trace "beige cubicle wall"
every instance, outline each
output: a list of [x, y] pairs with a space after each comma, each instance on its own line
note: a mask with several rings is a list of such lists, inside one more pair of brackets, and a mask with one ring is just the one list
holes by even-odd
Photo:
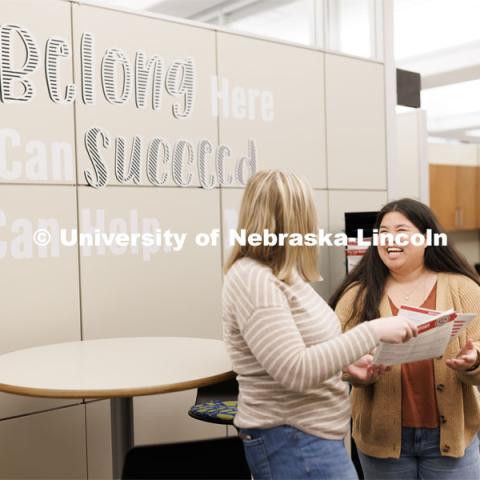
[[221, 316], [221, 261], [220, 244], [216, 247], [198, 247], [192, 239], [197, 232], [208, 232], [220, 227], [219, 190], [181, 189], [168, 188], [161, 190], [145, 187], [112, 187], [99, 191], [86, 187], [80, 187], [78, 197], [81, 230], [86, 231], [96, 224], [97, 215], [103, 215], [106, 230], [113, 231], [112, 222], [120, 222], [127, 231], [134, 228], [141, 230], [143, 225], [184, 233], [188, 236], [181, 250], [175, 251], [180, 246], [141, 247], [122, 247], [114, 251], [106, 247], [104, 254], [93, 247], [81, 256], [82, 304], [82, 317], [84, 339], [103, 338], [115, 335], [125, 336], [177, 335], [215, 338], [221, 336], [221, 323], [214, 321]]
[[[131, 150], [134, 135], [142, 138], [141, 177], [140, 185], [151, 185], [146, 176], [146, 162], [147, 148], [154, 137], [165, 139], [172, 148], [176, 140], [185, 139], [196, 145], [201, 139], [210, 140], [214, 145], [218, 143], [217, 134], [217, 120], [211, 113], [210, 89], [212, 76], [216, 75], [215, 32], [210, 30], [166, 22], [159, 23], [158, 19], [81, 5], [73, 5], [73, 27], [76, 46], [81, 44], [83, 34], [88, 33], [93, 36], [94, 50], [99, 58], [108, 48], [119, 47], [130, 61], [132, 73], [131, 91], [130, 98], [122, 104], [112, 104], [106, 100], [101, 87], [101, 69], [98, 61], [94, 76], [94, 105], [76, 101], [76, 137], [78, 146], [83, 144], [85, 133], [91, 127], [100, 127], [110, 135], [112, 146], [104, 151], [108, 172], [108, 185], [119, 184], [112, 168], [115, 150], [113, 143], [116, 137], [124, 137], [127, 153]], [[134, 62], [138, 52], [144, 53], [146, 60], [155, 55], [162, 58], [163, 78], [174, 61], [188, 57], [195, 59], [196, 81], [195, 106], [190, 117], [179, 120], [171, 114], [173, 105], [178, 104], [180, 100], [168, 94], [163, 87], [159, 93], [159, 106], [157, 110], [152, 109], [152, 101], [148, 93], [143, 108], [137, 108], [133, 76]], [[79, 150], [78, 158], [79, 183], [86, 184], [84, 171], [91, 168], [91, 163], [84, 148]], [[80, 54], [75, 59], [75, 77], [81, 78]], [[191, 187], [199, 186], [197, 175], [195, 171]], [[175, 185], [170, 176], [164, 185]]]
[[[228, 253], [224, 234], [235, 225], [246, 175], [252, 169], [279, 168], [293, 171], [308, 178], [314, 188], [321, 226], [335, 233], [343, 230], [343, 211], [377, 210], [387, 199], [386, 174], [384, 64], [222, 31], [205, 26], [60, 0], [2, 0], [2, 25], [21, 26], [36, 39], [39, 65], [28, 77], [36, 88], [31, 101], [0, 100], [0, 234], [2, 353], [30, 346], [73, 340], [120, 336], [171, 335], [221, 338], [221, 304], [222, 262]], [[0, 478], [104, 478], [111, 475], [109, 403], [105, 401], [81, 403], [2, 395], [0, 399]], [[135, 423], [137, 444], [225, 435], [225, 428], [196, 421], [185, 415], [196, 396], [194, 391], [135, 399]], [[188, 235], [184, 248], [99, 247], [58, 246], [59, 229], [135, 233], [167, 229]], [[148, 59], [157, 54], [163, 88], [170, 78], [169, 90], [159, 89], [155, 110], [150, 83], [141, 109], [136, 101], [134, 67], [138, 52]], [[114, 59], [127, 58], [132, 78], [130, 95], [114, 89], [108, 102], [102, 84], [102, 57], [109, 48]], [[320, 268], [324, 281], [314, 286], [325, 299], [343, 276], [343, 250], [325, 246], [321, 251]], [[53, 101], [47, 87], [44, 61], [47, 39], [62, 39], [71, 47], [53, 51], [58, 58], [57, 102]], [[190, 113], [187, 109], [188, 95], [174, 94], [182, 81], [173, 75], [190, 57], [195, 67]], [[163, 141], [172, 155], [153, 172], [146, 168], [155, 138]], [[81, 89], [86, 71], [79, 54], [87, 39], [92, 38], [92, 90]], [[126, 180], [134, 136], [139, 137], [139, 178]], [[182, 140], [192, 147], [193, 163], [182, 162], [174, 177], [175, 149]], [[224, 233], [216, 246], [200, 247], [193, 242], [194, 234], [214, 230]], [[39, 227], [51, 231], [53, 242], [46, 248], [30, 244], [29, 239]], [[208, 141], [205, 169], [200, 177], [197, 157], [201, 140]], [[87, 145], [97, 148], [105, 171], [96, 170], [87, 153]], [[115, 170], [114, 153], [123, 147], [119, 138], [124, 138], [125, 171]], [[76, 85], [76, 102], [61, 103], [69, 83]], [[24, 47], [18, 34], [13, 35], [11, 49], [20, 52]], [[239, 178], [233, 174], [239, 161], [243, 167]], [[216, 153], [221, 156], [220, 169], [213, 159]], [[90, 186], [103, 179], [103, 188]], [[85, 141], [88, 130], [96, 136]], [[11, 93], [21, 97], [21, 89]]]
[[[55, 184], [74, 185], [76, 181], [75, 171], [74, 108], [73, 104], [59, 106], [50, 100], [45, 79], [44, 69], [38, 68], [27, 76], [35, 86], [35, 98], [29, 102], [1, 102], [1, 124], [0, 139], [2, 143], [2, 156], [0, 160], [0, 184], [9, 183]], [[1, 3], [1, 26], [12, 25], [28, 28], [34, 34], [38, 48], [44, 48], [48, 39], [53, 36], [61, 37], [72, 44], [71, 19], [71, 4], [67, 2], [53, 0], [29, 1], [6, 0]], [[59, 67], [59, 72], [65, 84], [73, 82], [73, 64], [69, 62], [62, 62]], [[13, 45], [16, 51], [21, 51], [22, 41], [18, 35], [13, 37]], [[13, 66], [20, 67], [24, 56], [13, 53]], [[8, 145], [8, 161], [3, 157], [7, 154], [5, 145]], [[23, 88], [18, 85], [15, 90]]]
[[[229, 111], [228, 116], [221, 116], [219, 124], [220, 142], [232, 145], [234, 151], [244, 151], [246, 147], [246, 139], [253, 138], [258, 145], [259, 168], [293, 169], [306, 176], [314, 188], [325, 189], [327, 185], [326, 172], [325, 127], [325, 80], [324, 53], [318, 51], [230, 34], [219, 33], [217, 37], [219, 83], [223, 86], [224, 79], [228, 79], [231, 91], [236, 87], [251, 88], [271, 94], [274, 99], [273, 113], [264, 120], [259, 112], [259, 106], [249, 109], [243, 119]], [[223, 112], [224, 100], [220, 98], [219, 112]]]
[[387, 164], [385, 156], [386, 146], [384, 68], [381, 64], [352, 59], [341, 56], [328, 54], [326, 58], [326, 91], [327, 147], [328, 189], [387, 190]]

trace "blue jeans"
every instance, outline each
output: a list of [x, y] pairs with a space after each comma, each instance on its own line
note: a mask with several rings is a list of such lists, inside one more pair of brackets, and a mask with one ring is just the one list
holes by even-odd
[[358, 476], [346, 451], [342, 440], [329, 440], [307, 434], [293, 427], [285, 425], [267, 429], [240, 429], [247, 461], [254, 480], [284, 479], [289, 480], [311, 479], [320, 480], [357, 480]]
[[388, 458], [384, 459], [369, 456], [358, 451], [362, 467], [366, 480], [414, 480], [418, 479], [453, 480], [480, 480], [480, 462], [479, 441], [476, 435], [462, 458], [457, 458], [442, 456], [440, 452], [440, 433], [439, 428], [402, 428], [402, 437], [401, 455], [399, 459]]

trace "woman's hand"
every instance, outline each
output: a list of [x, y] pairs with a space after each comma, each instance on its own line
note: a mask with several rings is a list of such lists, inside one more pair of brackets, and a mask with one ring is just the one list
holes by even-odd
[[399, 343], [403, 343], [417, 336], [417, 327], [407, 318], [400, 316], [396, 316], [392, 317], [381, 318], [371, 321], [377, 336], [380, 340], [386, 343], [391, 343], [395, 344]]
[[447, 366], [455, 370], [463, 371], [467, 370], [471, 370], [480, 365], [480, 359], [479, 354], [473, 343], [472, 339], [468, 339], [466, 343], [459, 353], [455, 359], [447, 359], [446, 362]]
[[368, 354], [343, 369], [343, 371], [348, 377], [348, 381], [354, 385], [367, 385], [376, 381], [385, 371], [389, 371], [392, 367], [386, 367], [382, 365], [373, 365], [373, 355]]

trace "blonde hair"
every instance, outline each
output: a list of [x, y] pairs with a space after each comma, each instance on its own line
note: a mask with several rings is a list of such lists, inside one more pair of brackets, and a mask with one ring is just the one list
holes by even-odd
[[[276, 170], [260, 171], [250, 178], [244, 193], [240, 210], [238, 230], [244, 229], [247, 236], [254, 233], [263, 235], [265, 229], [277, 236], [281, 233], [297, 233], [303, 235], [310, 233], [318, 233], [318, 219], [312, 190], [308, 183], [293, 174]], [[244, 257], [249, 257], [269, 266], [279, 279], [288, 283], [293, 282], [293, 275], [295, 271], [306, 281], [316, 281], [321, 278], [317, 269], [318, 251], [318, 246], [291, 246], [287, 241], [284, 246], [275, 245], [271, 246], [262, 244], [257, 246], [235, 244], [225, 267], [226, 273], [236, 261]]]

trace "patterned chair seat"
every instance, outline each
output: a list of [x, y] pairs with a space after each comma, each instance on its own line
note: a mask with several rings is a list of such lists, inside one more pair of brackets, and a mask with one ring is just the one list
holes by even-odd
[[231, 425], [233, 424], [233, 420], [237, 412], [237, 401], [208, 400], [210, 401], [198, 403], [191, 407], [188, 413], [193, 418], [204, 421], [213, 423]]

